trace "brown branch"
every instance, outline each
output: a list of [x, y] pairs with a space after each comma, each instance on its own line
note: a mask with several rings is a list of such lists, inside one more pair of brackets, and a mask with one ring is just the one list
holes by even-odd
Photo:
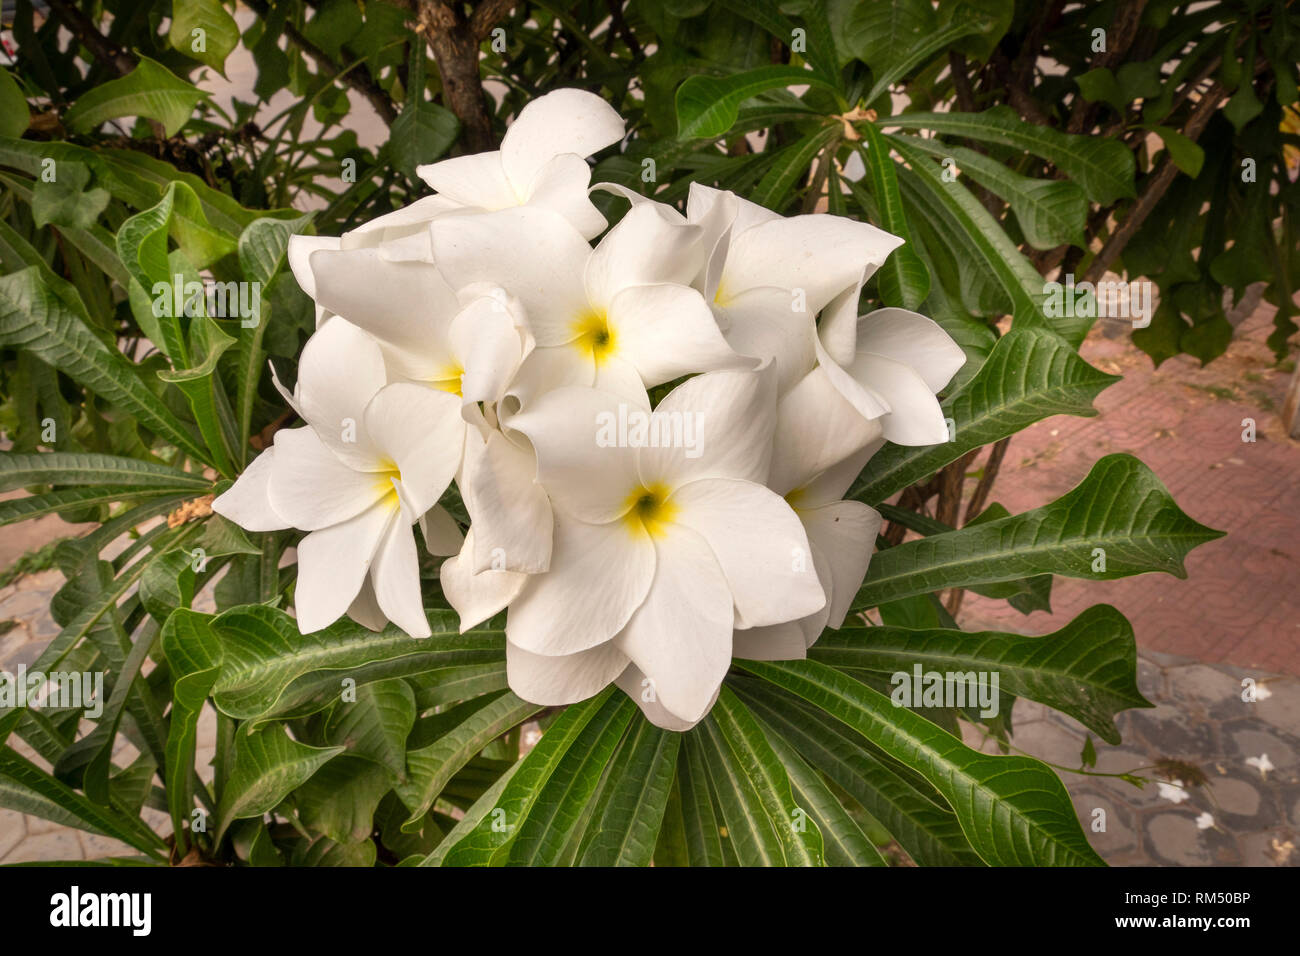
[[967, 61], [964, 55], [959, 51], [954, 49], [949, 51], [949, 64], [958, 106], [962, 112], [976, 112], [976, 107], [974, 94], [966, 73], [967, 67]]
[[[1142, 193], [1123, 222], [1116, 227], [1090, 265], [1085, 276], [1086, 281], [1095, 282], [1103, 276], [1162, 198], [1180, 171], [1166, 154], [1158, 167], [1145, 181]], [[1216, 81], [1197, 104], [1183, 130], [1184, 136], [1195, 142], [1223, 99], [1224, 88]]]
[[967, 507], [962, 525], [966, 525], [983, 510], [1012, 438], [1006, 437], [994, 443], [983, 471]]
[[496, 147], [490, 114], [481, 81], [479, 61], [479, 45], [490, 33], [497, 21], [514, 6], [513, 0], [487, 0], [478, 4], [467, 20], [457, 4], [450, 4], [444, 0], [418, 0], [418, 32], [428, 40], [439, 69], [447, 105], [459, 119], [465, 132], [465, 142], [469, 152], [489, 151]]
[[[1107, 49], [1092, 65], [1094, 69], [1101, 68], [1113, 69], [1122, 63], [1137, 37], [1147, 0], [1132, 0], [1126, 5], [1121, 7], [1107, 33], [1107, 39], [1113, 38]], [[1068, 133], [1081, 133], [1092, 125], [1098, 106], [1084, 99], [1080, 92], [1076, 94], [1066, 128]]]
[[137, 63], [136, 57], [129, 51], [115, 44], [102, 34], [88, 16], [67, 0], [48, 0], [48, 4], [81, 45], [90, 50], [95, 59], [120, 75], [125, 75], [133, 70]]
[[[387, 126], [392, 124], [398, 114], [390, 97], [364, 69], [353, 69], [346, 71], [327, 54], [298, 31], [293, 25], [286, 22], [282, 29], [285, 37], [314, 62], [318, 71], [325, 76], [338, 80], [361, 94], [371, 105]], [[265, 0], [241, 0], [263, 20], [269, 16], [270, 10]]]

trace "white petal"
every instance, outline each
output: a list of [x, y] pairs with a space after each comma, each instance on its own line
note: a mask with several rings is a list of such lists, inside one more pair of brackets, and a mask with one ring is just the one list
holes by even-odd
[[649, 536], [642, 528], [619, 521], [608, 525], [590, 525], [556, 513], [555, 536], [550, 571], [532, 576], [510, 607], [506, 634], [513, 643], [536, 654], [559, 655], [585, 650], [611, 640], [624, 626], [645, 597], [654, 574], [655, 552]]
[[538, 460], [538, 478], [558, 508], [585, 521], [600, 523], [616, 520], [630, 508], [629, 497], [641, 488], [636, 461], [637, 449], [623, 442], [618, 425], [630, 413], [641, 413], [638, 408], [600, 390], [569, 386], [545, 394], [509, 420], [509, 427], [529, 437]]
[[378, 249], [360, 249], [346, 252], [317, 252], [311, 261], [318, 274], [318, 301], [325, 307], [379, 340], [411, 354], [416, 360], [413, 368], [402, 368], [405, 375], [435, 375], [438, 368], [449, 364], [451, 357], [447, 341], [448, 327], [459, 308], [457, 297], [434, 266], [420, 262], [391, 262], [381, 258]]
[[419, 571], [419, 562], [412, 525], [415, 516], [409, 513], [407, 503], [402, 501], [398, 517], [390, 522], [375, 555], [370, 577], [378, 604], [388, 618], [414, 638], [430, 637], [431, 631], [423, 607]]
[[496, 210], [518, 205], [523, 198], [511, 185], [502, 166], [501, 152], [493, 151], [455, 157], [432, 164], [416, 166], [416, 173], [441, 196], [464, 207], [488, 210]]
[[382, 631], [389, 622], [387, 617], [379, 606], [375, 596], [374, 588], [368, 575], [363, 581], [360, 589], [356, 597], [348, 608], [346, 613], [352, 620], [373, 631]]
[[807, 643], [803, 632], [797, 621], [735, 631], [733, 638], [733, 656], [738, 659], [769, 661], [796, 660], [807, 658]]
[[775, 376], [769, 368], [759, 371], [717, 371], [694, 376], [672, 390], [660, 403], [652, 415], [650, 434], [659, 438], [659, 447], [643, 448], [638, 457], [638, 468], [643, 484], [664, 483], [672, 487], [703, 477], [737, 478], [762, 483], [768, 474], [776, 415]]
[[293, 527], [309, 531], [328, 527], [353, 518], [390, 493], [392, 488], [378, 473], [357, 471], [339, 459], [309, 426], [295, 429], [281, 429], [275, 436], [275, 451], [268, 488], [272, 509]]
[[363, 424], [364, 407], [387, 382], [383, 354], [375, 339], [341, 317], [330, 318], [309, 340], [300, 356], [296, 393], [303, 416], [329, 448], [344, 461], [361, 471], [378, 468], [375, 449]]
[[729, 667], [732, 655], [733, 608], [730, 588], [713, 552], [700, 535], [681, 525], [673, 525], [655, 539], [656, 562], [653, 581], [646, 598], [614, 641], [653, 683], [656, 695], [668, 710], [683, 720], [698, 721], [707, 712]]
[[[653, 686], [648, 678], [633, 664], [629, 664], [625, 670], [619, 675], [615, 682], [638, 706], [647, 719], [657, 727], [674, 732], [684, 732], [689, 730], [699, 721], [686, 721], [668, 711], [653, 690]], [[715, 691], [714, 698], [706, 709], [706, 714], [716, 700], [719, 691]]]
[[668, 500], [680, 508], [675, 519], [700, 533], [714, 551], [730, 585], [737, 611], [736, 627], [753, 627], [793, 620], [820, 610], [827, 602], [816, 572], [807, 537], [795, 513], [779, 496], [757, 484], [740, 480], [707, 478], [689, 483], [675, 490]]
[[622, 139], [624, 135], [624, 121], [605, 100], [595, 94], [575, 89], [558, 89], [531, 101], [508, 128], [501, 145], [500, 161], [507, 177], [522, 196], [538, 173], [552, 158], [565, 153], [586, 157]]
[[655, 202], [635, 204], [623, 218], [601, 241], [586, 264], [585, 287], [590, 304], [600, 308], [608, 308], [619, 291], [633, 286], [669, 283], [688, 285], [705, 264], [707, 252], [701, 245], [703, 229], [689, 223], [671, 207]]
[[887, 399], [874, 389], [856, 380], [850, 371], [836, 363], [824, 349], [819, 339], [815, 344], [819, 367], [824, 370], [833, 386], [864, 418], [871, 419], [879, 418], [890, 411], [890, 405]]
[[462, 489], [470, 513], [476, 546], [471, 559], [471, 567], [476, 573], [490, 568], [531, 573], [544, 572], [550, 566], [553, 536], [551, 504], [543, 487], [535, 481], [536, 461], [531, 449], [517, 446], [499, 433], [492, 432], [485, 443], [473, 443], [467, 446]]
[[813, 508], [839, 501], [843, 499], [870, 459], [886, 442], [882, 432], [859, 451], [824, 471], [813, 480], [800, 488], [797, 500], [800, 508]]
[[614, 337], [616, 354], [634, 365], [647, 389], [690, 373], [724, 368], [753, 367], [758, 363], [736, 354], [723, 336], [711, 311], [699, 292], [685, 285], [659, 284], [626, 288], [614, 296], [608, 311], [608, 321]]
[[343, 522], [307, 535], [298, 545], [298, 574], [294, 600], [299, 628], [304, 634], [323, 629], [346, 612], [358, 594], [382, 539], [391, 524], [399, 519], [398, 511], [382, 502]]
[[712, 302], [716, 296], [722, 273], [724, 269], [735, 222], [739, 211], [739, 199], [734, 193], [709, 189], [707, 198], [699, 191], [703, 188], [693, 181], [688, 200], [688, 220], [702, 228], [701, 247], [707, 254], [707, 265], [703, 274], [697, 277], [695, 284], [704, 294], [706, 301]]
[[966, 362], [965, 353], [937, 323], [922, 315], [900, 308], [882, 308], [860, 317], [857, 328], [857, 350], [882, 355], [911, 367], [920, 375], [932, 392], [938, 393]]
[[886, 397], [891, 410], [881, 421], [884, 437], [895, 444], [915, 446], [943, 443], [949, 440], [949, 432], [938, 400], [919, 373], [909, 366], [885, 356], [860, 351], [848, 371], [856, 382]]
[[795, 311], [795, 304], [789, 292], [771, 287], [761, 287], [746, 291], [728, 300], [726, 308], [715, 307], [721, 324], [725, 325], [727, 342], [736, 352], [766, 362], [772, 362], [779, 372], [778, 389], [782, 395], [803, 375], [814, 366], [816, 359], [815, 345], [816, 327], [812, 313]]
[[572, 654], [560, 656], [544, 656], [531, 653], [507, 641], [506, 650], [507, 678], [511, 690], [525, 701], [546, 706], [566, 705], [590, 698], [601, 691], [626, 669], [629, 658], [611, 642]]
[[435, 505], [460, 467], [465, 428], [459, 399], [452, 394], [412, 383], [395, 383], [380, 390], [365, 409], [365, 426], [374, 444], [400, 471], [403, 490], [410, 500], [415, 513], [413, 519]]
[[596, 372], [594, 359], [590, 353], [569, 345], [561, 345], [552, 347], [536, 347], [522, 363], [507, 391], [512, 401], [521, 407], [526, 408], [539, 397], [557, 389], [573, 386], [592, 387], [595, 381]]
[[883, 434], [879, 420], [867, 420], [835, 389], [825, 369], [818, 366], [798, 382], [779, 400], [771, 470], [766, 483], [776, 493], [784, 495], [795, 489], [801, 489], [827, 469], [860, 451]]
[[460, 616], [460, 629], [462, 633], [497, 614], [516, 598], [529, 578], [527, 574], [503, 570], [489, 570], [474, 574], [472, 567], [472, 556], [475, 549], [475, 528], [471, 525], [460, 553], [444, 562], [440, 569], [440, 580], [446, 600]]
[[316, 299], [316, 282], [315, 273], [309, 262], [311, 254], [318, 250], [336, 250], [340, 248], [340, 240], [336, 237], [293, 235], [289, 238], [287, 249], [287, 261], [298, 284], [309, 297]]
[[444, 196], [434, 195], [424, 197], [406, 206], [371, 220], [343, 234], [338, 248], [349, 249], [382, 247], [380, 255], [384, 258], [401, 261], [409, 258], [432, 262], [427, 226], [432, 219], [449, 211], [461, 208], [460, 204]]
[[831, 597], [827, 625], [837, 629], [842, 626], [852, 601], [865, 577], [882, 521], [880, 514], [865, 504], [855, 501], [842, 501], [819, 508], [800, 510], [799, 514], [818, 559], [827, 562], [831, 583]]
[[437, 266], [455, 288], [477, 282], [488, 282], [506, 288], [522, 302], [538, 345], [551, 346], [573, 341], [580, 334], [577, 324], [588, 308], [582, 277], [591, 250], [586, 241], [566, 220], [548, 209], [527, 206], [476, 216], [448, 215], [435, 220], [430, 226]]
[[688, 218], [694, 223], [702, 220], [713, 204], [723, 200], [723, 196], [733, 196], [736, 203], [736, 212], [732, 228], [733, 236], [763, 223], [782, 220], [780, 215], [762, 206], [739, 197], [732, 193], [692, 182], [688, 196]]
[[500, 399], [517, 371], [525, 353], [526, 342], [520, 333], [517, 317], [511, 314], [504, 301], [488, 296], [482, 296], [475, 299], [461, 310], [452, 321], [449, 334], [451, 347], [462, 367], [461, 395], [464, 402], [494, 402]]
[[212, 510], [249, 531], [266, 531], [281, 530], [291, 526], [270, 506], [269, 483], [273, 468], [274, 451], [273, 447], [267, 449], [251, 462], [230, 488], [212, 502]]
[[446, 509], [440, 505], [436, 505], [420, 516], [419, 523], [429, 553], [436, 556], [446, 556], [458, 554], [464, 542], [464, 537], [456, 521]]
[[549, 209], [564, 217], [584, 238], [591, 239], [603, 232], [608, 222], [590, 200], [588, 190], [591, 169], [579, 155], [566, 153], [554, 157], [539, 170], [526, 192], [528, 204]]
[[774, 286], [788, 290], [803, 289], [806, 295], [809, 312], [815, 315], [839, 294], [863, 280], [864, 274], [875, 270], [903, 240], [866, 223], [826, 214], [812, 214], [768, 221], [733, 235], [722, 280], [724, 295], [734, 296], [745, 290], [761, 286]]

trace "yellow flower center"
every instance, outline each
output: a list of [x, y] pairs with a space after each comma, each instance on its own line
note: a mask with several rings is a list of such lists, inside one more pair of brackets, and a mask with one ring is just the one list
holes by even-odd
[[400, 482], [402, 477], [397, 464], [390, 459], [384, 459], [380, 464], [380, 470], [375, 472], [375, 479], [376, 489], [380, 497], [380, 502], [390, 509], [395, 510], [400, 506], [397, 490], [392, 483], [394, 479]]
[[576, 335], [572, 345], [581, 352], [592, 357], [598, 365], [616, 349], [616, 337], [608, 322], [608, 315], [603, 311], [591, 309], [584, 312], [574, 321], [572, 328]]
[[462, 386], [464, 371], [459, 365], [453, 363], [440, 370], [437, 376], [429, 382], [430, 387], [456, 395], [462, 395]]
[[807, 490], [803, 488], [796, 488], [787, 493], [783, 498], [793, 510], [798, 511], [800, 503], [805, 496]]
[[668, 501], [669, 489], [661, 484], [655, 483], [649, 486], [642, 486], [633, 490], [626, 499], [627, 510], [622, 518], [631, 533], [635, 534], [642, 529], [653, 537], [662, 536], [673, 521], [678, 509], [676, 504]]

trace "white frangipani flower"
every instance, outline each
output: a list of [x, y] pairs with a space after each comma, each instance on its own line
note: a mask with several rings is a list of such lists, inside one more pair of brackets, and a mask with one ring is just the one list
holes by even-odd
[[802, 659], [826, 627], [840, 629], [866, 573], [882, 521], [880, 514], [862, 502], [841, 499], [868, 459], [884, 442], [879, 421], [865, 419], [836, 391], [823, 370], [817, 367], [802, 379], [779, 402], [768, 487], [785, 498], [802, 522], [810, 543], [812, 561], [828, 599], [823, 609], [798, 620], [735, 632], [734, 656], [752, 659], [781, 660]]
[[856, 320], [848, 352], [843, 351], [844, 341], [835, 341], [837, 353], [830, 352], [824, 328], [815, 344], [818, 361], [836, 390], [867, 419], [880, 419], [884, 437], [895, 444], [916, 446], [943, 443], [951, 438], [936, 395], [965, 363], [965, 353], [936, 322], [906, 309], [881, 308]]
[[1158, 796], [1175, 804], [1189, 800], [1191, 796], [1180, 779], [1167, 782], [1162, 781], [1158, 782]]
[[555, 506], [555, 541], [549, 572], [528, 577], [509, 607], [507, 623], [507, 667], [511, 689], [528, 700], [549, 705], [589, 698], [633, 666], [652, 683], [652, 702], [634, 693], [649, 718], [666, 726], [695, 723], [709, 710], [732, 658], [732, 629], [776, 624], [817, 612], [827, 598], [807, 556], [809, 539], [787, 503], [760, 483], [768, 469], [776, 414], [773, 376], [767, 371], [714, 371], [690, 379], [667, 395], [651, 415], [647, 435], [669, 434], [690, 415], [702, 431], [694, 456], [678, 442], [630, 447], [597, 443], [598, 427], [618, 414], [620, 397], [589, 388], [568, 387], [545, 394], [514, 418], [513, 426], [528, 435], [537, 451], [540, 478]]
[[1195, 820], [1198, 830], [1205, 830], [1215, 827], [1215, 820], [1212, 814], [1207, 811], [1201, 813]]
[[537, 346], [522, 367], [513, 389], [525, 407], [533, 397], [566, 385], [591, 386], [632, 399], [643, 390], [693, 372], [755, 366], [755, 361], [738, 356], [727, 344], [701, 294], [688, 285], [702, 231], [660, 204], [646, 203], [635, 205], [593, 250], [569, 224], [548, 210], [526, 206], [483, 216], [438, 218], [431, 225], [435, 258], [442, 273], [455, 285], [483, 282], [507, 287], [523, 303]]
[[505, 133], [500, 150], [456, 157], [416, 168], [418, 175], [444, 199], [464, 208], [492, 211], [526, 205], [549, 209], [565, 218], [584, 238], [591, 239], [606, 229], [606, 221], [587, 197], [591, 171], [584, 158], [624, 138], [624, 121], [600, 96], [576, 89], [560, 89], [537, 98], [524, 107]]
[[386, 617], [415, 637], [430, 635], [421, 597], [417, 552], [411, 524], [433, 508], [453, 477], [459, 459], [457, 398], [449, 394], [409, 383], [386, 384], [384, 359], [376, 341], [341, 318], [332, 318], [308, 342], [299, 364], [299, 381], [293, 399], [307, 426], [278, 431], [274, 442], [213, 505], [213, 510], [251, 531], [295, 528], [309, 532], [298, 545], [298, 578], [295, 593], [299, 627], [305, 634], [321, 629], [347, 611], [368, 626], [380, 625]]
[[1250, 766], [1255, 767], [1260, 773], [1261, 777], [1266, 777], [1267, 773], [1275, 769], [1269, 758], [1267, 752], [1263, 754], [1246, 758], [1245, 763]]
[[688, 220], [703, 229], [704, 266], [695, 283], [711, 306], [728, 341], [739, 353], [776, 362], [782, 394], [815, 365], [816, 316], [823, 314], [823, 324], [834, 325], [855, 314], [862, 285], [904, 240], [866, 223], [827, 214], [801, 215], [787, 218], [727, 192], [692, 184], [688, 200]]

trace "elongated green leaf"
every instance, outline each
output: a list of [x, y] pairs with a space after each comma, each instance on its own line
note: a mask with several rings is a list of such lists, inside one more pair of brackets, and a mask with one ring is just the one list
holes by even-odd
[[[34, 794], [40, 799], [54, 803], [78, 821], [74, 826], [115, 838], [143, 852], [161, 859], [160, 851], [164, 846], [163, 841], [141, 821], [127, 816], [114, 809], [100, 806], [19, 755], [7, 746], [0, 746], [0, 780], [7, 780]], [[0, 740], [6, 735], [0, 732]]]
[[878, 821], [920, 865], [941, 866], [978, 865], [982, 862], [965, 837], [954, 813], [935, 789], [902, 764], [880, 751], [874, 744], [834, 718], [768, 683], [737, 680], [734, 686], [757, 716], [796, 749], [801, 758], [844, 790]]
[[406, 783], [397, 787], [398, 795], [411, 812], [403, 828], [414, 827], [428, 811], [448, 780], [488, 744], [538, 711], [538, 706], [521, 700], [510, 692], [467, 704], [465, 711], [452, 711], [459, 720], [430, 745], [406, 751]]
[[141, 55], [139, 65], [127, 75], [94, 88], [83, 95], [64, 116], [64, 124], [76, 132], [89, 132], [108, 120], [129, 116], [136, 116], [159, 120], [168, 136], [174, 136], [191, 116], [195, 107], [207, 94], [177, 77], [160, 64]]
[[44, 515], [85, 508], [91, 506], [154, 496], [159, 494], [157, 490], [125, 487], [84, 488], [64, 489], [27, 497], [0, 501], [0, 526], [27, 520]]
[[676, 91], [676, 107], [679, 138], [716, 138], [727, 132], [736, 121], [740, 104], [745, 100], [772, 89], [806, 85], [830, 86], [829, 82], [812, 71], [792, 66], [766, 66], [722, 77], [700, 75], [688, 78]]
[[877, 554], [852, 606], [856, 609], [948, 587], [962, 587], [1047, 573], [1102, 581], [1156, 570], [1185, 578], [1184, 558], [1192, 548], [1223, 535], [1187, 517], [1150, 469], [1132, 456], [1119, 454], [1103, 457], [1076, 488], [1052, 503], [1025, 513], [906, 543]]
[[645, 866], [651, 863], [672, 784], [681, 735], [658, 728], [642, 717], [633, 717], [634, 724], [611, 763], [608, 780], [589, 824], [580, 859], [583, 866]]
[[316, 748], [300, 743], [290, 738], [283, 726], [277, 725], [252, 734], [240, 734], [236, 737], [233, 769], [220, 798], [217, 814], [218, 820], [215, 842], [219, 844], [227, 829], [234, 820], [259, 816], [273, 809], [291, 792], [309, 778], [326, 762], [343, 751], [343, 747]]
[[796, 807], [784, 769], [754, 718], [726, 685], [711, 712], [697, 728], [702, 737], [704, 758], [727, 826], [729, 840], [741, 865], [824, 866], [822, 837], [804, 808]]
[[179, 420], [146, 386], [135, 366], [119, 352], [110, 348], [87, 327], [48, 286], [39, 269], [34, 267], [0, 278], [0, 344], [28, 351], [134, 416], [165, 439], [199, 460], [207, 461], [207, 453]]
[[310, 224], [313, 214], [308, 213], [294, 219], [263, 217], [249, 224], [240, 235], [238, 241], [238, 256], [241, 268], [247, 280], [260, 282], [264, 286], [268, 285], [285, 263], [289, 240], [293, 235], [300, 234]]
[[[500, 789], [494, 803], [484, 807], [476, 823], [459, 834], [454, 831], [443, 841], [450, 844], [445, 851], [439, 846], [438, 859], [441, 865], [485, 865], [504, 858], [521, 825], [538, 801], [543, 789], [588, 725], [602, 712], [613, 697], [614, 691], [608, 688], [599, 695], [566, 708], [547, 729], [537, 744], [517, 766], [508, 783]], [[478, 808], [486, 795], [473, 805]], [[611, 716], [607, 714], [602, 720], [606, 724]]]
[[390, 679], [370, 683], [357, 688], [355, 700], [340, 701], [329, 712], [323, 728], [323, 738], [329, 744], [346, 746], [350, 753], [366, 758], [386, 768], [395, 780], [406, 776], [406, 741], [416, 718], [414, 693], [406, 682], [399, 679]]
[[904, 181], [929, 197], [962, 233], [962, 238], [948, 244], [966, 244], [1002, 288], [1011, 304], [1011, 313], [1020, 327], [1045, 327], [1055, 331], [1077, 348], [1092, 323], [1092, 317], [1070, 316], [1048, 316], [1045, 310], [1047, 292], [1044, 281], [990, 213], [959, 181], [945, 182], [937, 165], [911, 142], [912, 137], [895, 137], [890, 139], [892, 146], [907, 161], [911, 174]]
[[886, 862], [844, 806], [820, 777], [799, 755], [795, 748], [779, 734], [768, 730], [767, 736], [768, 741], [786, 769], [795, 803], [815, 823], [823, 838], [827, 866], [887, 866]]
[[519, 761], [507, 771], [466, 810], [464, 816], [446, 835], [434, 850], [418, 863], [419, 866], [443, 866], [449, 853], [459, 847], [463, 841], [481, 829], [500, 832], [491, 828], [497, 825], [505, 827], [504, 819], [495, 812], [499, 810], [502, 795], [522, 766], [524, 761]]
[[723, 830], [716, 816], [703, 755], [704, 744], [700, 733], [683, 734], [679, 751], [674, 799], [666, 816], [680, 816], [676, 821], [665, 820], [665, 829], [676, 829], [680, 838], [680, 846], [665, 846], [662, 838], [655, 859], [657, 865], [722, 866], [726, 863], [722, 847]]
[[202, 476], [162, 465], [130, 458], [102, 454], [57, 453], [0, 454], [0, 491], [38, 484], [71, 485], [106, 485], [156, 490], [160, 492], [193, 490], [201, 494], [211, 489], [211, 482]]
[[20, 137], [26, 130], [30, 122], [30, 111], [22, 90], [7, 70], [0, 69], [0, 135], [11, 137]]
[[1020, 431], [1030, 424], [1059, 413], [1091, 418], [1097, 414], [1091, 403], [1099, 392], [1119, 379], [1090, 366], [1067, 344], [1048, 330], [1014, 328], [998, 340], [987, 360], [965, 387], [942, 402], [944, 417], [953, 419], [953, 441], [929, 446], [887, 446], [870, 460], [848, 495], [868, 503], [878, 503], [967, 453]]
[[[313, 634], [301, 634], [294, 619], [284, 612], [261, 604], [234, 608], [217, 617], [212, 625], [220, 637], [224, 654], [222, 673], [213, 690], [214, 703], [222, 712], [242, 720], [265, 716], [280, 704], [301, 701], [303, 694], [290, 692], [308, 688], [307, 696], [322, 688], [332, 688], [332, 700], [339, 700], [345, 677], [356, 681], [358, 686], [371, 680], [416, 673], [454, 664], [489, 663], [504, 655], [504, 637], [500, 631], [474, 629], [459, 635], [458, 618], [453, 612], [430, 612], [431, 639], [413, 639], [394, 626], [376, 633], [346, 619]], [[303, 678], [318, 678], [315, 684]], [[357, 670], [369, 665], [367, 672]]]
[[906, 708], [893, 706], [888, 697], [817, 661], [777, 662], [739, 661], [738, 666], [800, 696], [878, 744], [885, 751], [916, 769], [941, 793], [957, 815], [966, 838], [989, 865], [1104, 865], [1085, 838], [1064, 785], [1048, 767], [1033, 759], [1017, 756], [992, 756], [973, 751], [951, 735]]
[[190, 816], [194, 806], [194, 780], [198, 721], [204, 703], [220, 672], [221, 650], [219, 642], [211, 627], [212, 617], [186, 609], [178, 609], [167, 619], [162, 632], [162, 647], [173, 676], [172, 702], [166, 747], [166, 785], [169, 810], [178, 847], [183, 855], [188, 845]]
[[344, 844], [368, 840], [374, 828], [374, 817], [380, 802], [393, 785], [393, 774], [387, 767], [347, 750], [326, 763], [294, 791], [293, 799], [303, 824], [311, 830], [323, 833], [332, 840]]
[[837, 141], [837, 130], [832, 127], [827, 127], [782, 150], [774, 163], [749, 197], [751, 201], [781, 212], [789, 202], [792, 193], [801, 178], [806, 178], [808, 170], [821, 152], [833, 141]]
[[1039, 249], [1049, 249], [1067, 243], [1085, 247], [1084, 232], [1089, 206], [1086, 195], [1077, 183], [1059, 180], [1040, 180], [1018, 174], [991, 157], [967, 148], [920, 137], [908, 137], [909, 143], [937, 157], [953, 159], [960, 171], [1007, 201], [1011, 206], [1029, 244]]
[[1118, 139], [1069, 134], [1022, 120], [1010, 107], [1001, 106], [979, 113], [912, 113], [891, 117], [886, 125], [912, 129], [925, 129], [1024, 150], [1048, 160], [1083, 188], [1090, 201], [1107, 205], [1118, 199], [1135, 196], [1135, 161], [1129, 149]]
[[929, 273], [915, 251], [899, 191], [894, 161], [881, 135], [872, 123], [863, 125], [866, 144], [864, 153], [877, 208], [881, 215], [880, 227], [906, 240], [904, 244], [891, 254], [876, 273], [883, 304], [916, 310], [929, 294], [930, 282]]
[[914, 630], [894, 627], [845, 628], [837, 632], [827, 632], [809, 652], [811, 658], [839, 668], [860, 669], [910, 676], [918, 664], [923, 670], [956, 673], [997, 672], [1002, 690], [1043, 703], [1071, 716], [1113, 745], [1121, 740], [1113, 718], [1122, 709], [1151, 706], [1135, 686], [1136, 646], [1132, 628], [1122, 614], [1106, 604], [1087, 609], [1058, 631], [1039, 637], [992, 632], [969, 632], [941, 629]]
[[522, 816], [509, 846], [494, 853], [493, 862], [514, 865], [555, 865], [561, 862], [607, 769], [608, 764], [637, 709], [635, 704], [623, 693], [614, 693], [587, 723], [547, 778], [531, 807]]

